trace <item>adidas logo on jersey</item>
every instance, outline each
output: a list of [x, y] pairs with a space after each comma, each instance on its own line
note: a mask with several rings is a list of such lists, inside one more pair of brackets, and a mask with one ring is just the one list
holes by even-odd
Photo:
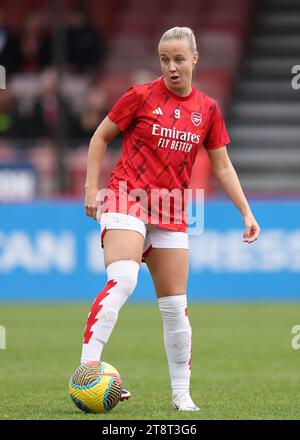
[[162, 109], [160, 107], [156, 108], [153, 112], [155, 114], [159, 115], [163, 115]]

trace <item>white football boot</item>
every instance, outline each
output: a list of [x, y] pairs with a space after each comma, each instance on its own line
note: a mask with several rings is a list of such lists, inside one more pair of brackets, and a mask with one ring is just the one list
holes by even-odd
[[123, 388], [122, 389], [120, 399], [120, 401], [128, 400], [131, 396], [131, 392]]
[[178, 411], [191, 411], [195, 412], [196, 411], [200, 411], [200, 408], [196, 406], [194, 402], [192, 400], [188, 391], [186, 392], [178, 395], [174, 395], [173, 398], [172, 404], [174, 409]]

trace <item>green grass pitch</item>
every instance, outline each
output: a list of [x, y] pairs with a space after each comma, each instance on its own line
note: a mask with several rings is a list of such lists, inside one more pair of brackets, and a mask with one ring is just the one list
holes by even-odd
[[75, 407], [68, 395], [68, 381], [73, 371], [79, 364], [82, 336], [89, 308], [89, 304], [37, 305], [0, 305], [0, 324], [6, 327], [6, 350], [0, 350], [0, 419], [102, 419], [107, 421], [117, 419], [191, 420], [196, 419], [300, 419], [299, 394], [300, 351], [291, 348], [292, 327], [300, 322], [299, 304], [242, 304], [189, 304], [189, 315], [193, 329], [193, 345], [191, 391], [192, 397], [201, 407], [201, 413], [177, 413], [170, 406], [170, 384], [163, 342], [161, 317], [156, 304], [148, 305], [126, 304], [123, 308], [109, 343], [104, 350], [102, 359], [116, 367], [120, 372], [125, 386], [131, 390], [132, 398], [126, 402], [120, 402], [109, 414], [86, 415]]

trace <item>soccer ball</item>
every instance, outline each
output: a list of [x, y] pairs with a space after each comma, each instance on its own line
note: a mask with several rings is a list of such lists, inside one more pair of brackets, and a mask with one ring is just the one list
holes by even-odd
[[106, 413], [116, 406], [120, 399], [122, 388], [122, 381], [119, 373], [114, 367], [107, 363], [103, 361], [99, 362], [82, 363], [74, 372], [70, 380], [69, 387], [69, 394], [75, 405], [81, 410], [86, 413]]

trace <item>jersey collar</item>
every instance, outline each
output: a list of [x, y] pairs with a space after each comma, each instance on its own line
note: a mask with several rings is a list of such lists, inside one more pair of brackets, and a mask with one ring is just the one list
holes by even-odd
[[162, 89], [170, 96], [176, 99], [181, 101], [185, 101], [191, 99], [195, 93], [196, 90], [194, 86], [192, 86], [192, 90], [190, 94], [184, 97], [182, 97], [170, 91], [166, 86], [164, 81], [164, 77], [162, 76], [160, 79], [160, 84]]

